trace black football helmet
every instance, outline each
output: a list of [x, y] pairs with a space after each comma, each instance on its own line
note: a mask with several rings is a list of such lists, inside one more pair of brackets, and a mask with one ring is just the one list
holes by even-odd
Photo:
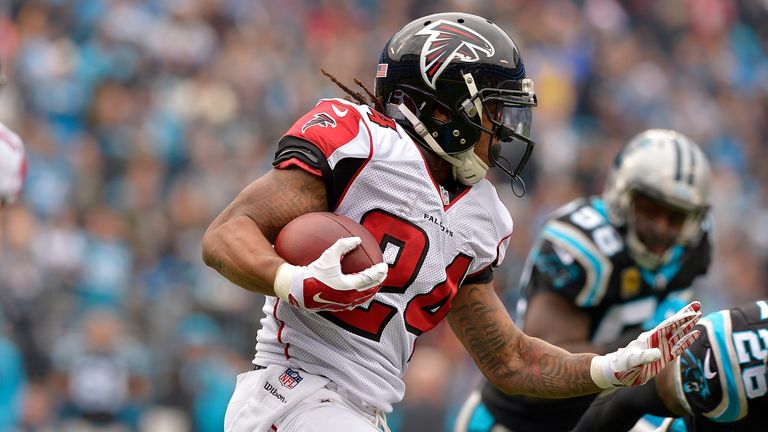
[[[481, 17], [463, 13], [441, 13], [420, 18], [408, 24], [396, 33], [385, 45], [376, 73], [375, 94], [384, 105], [385, 113], [396, 120], [423, 145], [427, 145], [447, 160], [456, 160], [449, 155], [459, 155], [472, 149], [486, 131], [489, 141], [495, 136], [501, 144], [490, 146], [491, 162], [513, 179], [518, 178], [535, 145], [530, 136], [531, 124], [531, 109], [536, 103], [533, 81], [526, 78], [523, 62], [517, 47], [508, 34], [493, 22]], [[511, 143], [522, 143], [525, 147], [513, 146], [518, 162], [514, 167], [505, 156]], [[434, 118], [435, 109], [450, 116], [446, 122]], [[492, 121], [492, 128], [483, 127], [482, 112]]]

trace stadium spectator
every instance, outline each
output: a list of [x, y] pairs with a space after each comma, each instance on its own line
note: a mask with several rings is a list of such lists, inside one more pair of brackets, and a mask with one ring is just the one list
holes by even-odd
[[143, 346], [129, 335], [122, 319], [112, 310], [100, 308], [86, 311], [78, 329], [60, 338], [53, 350], [54, 379], [62, 405], [61, 409], [62, 417], [69, 420], [62, 423], [64, 430], [99, 430], [122, 431], [135, 429], [140, 422], [140, 415], [149, 396], [151, 380], [148, 357]]

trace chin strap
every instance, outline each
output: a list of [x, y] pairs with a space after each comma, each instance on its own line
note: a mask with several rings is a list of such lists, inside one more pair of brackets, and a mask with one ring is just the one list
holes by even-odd
[[472, 148], [464, 152], [452, 155], [448, 155], [439, 145], [423, 124], [414, 113], [409, 110], [404, 104], [399, 104], [398, 109], [413, 126], [415, 131], [427, 144], [431, 149], [434, 152], [453, 166], [453, 175], [456, 180], [465, 185], [470, 186], [476, 183], [485, 177], [489, 167], [474, 151]]
[[483, 109], [482, 104], [479, 97], [475, 97], [478, 92], [477, 87], [471, 73], [467, 73], [462, 75], [471, 97], [462, 103], [462, 107], [465, 111], [469, 118], [477, 115], [481, 120]]

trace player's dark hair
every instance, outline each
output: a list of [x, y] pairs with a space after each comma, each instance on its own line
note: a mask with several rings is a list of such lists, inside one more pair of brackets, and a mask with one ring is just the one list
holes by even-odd
[[348, 100], [350, 98], [360, 104], [372, 106], [376, 111], [383, 112], [383, 102], [378, 98], [358, 79], [354, 77], [354, 82], [366, 93], [365, 95], [359, 92], [353, 90], [341, 82], [334, 76], [325, 70], [321, 68], [320, 71], [348, 95]]

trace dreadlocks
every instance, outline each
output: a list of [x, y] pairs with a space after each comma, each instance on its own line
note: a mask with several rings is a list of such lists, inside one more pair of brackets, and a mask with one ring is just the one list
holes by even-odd
[[7, 78], [3, 72], [2, 63], [1, 58], [0, 60], [0, 89], [5, 85], [7, 84]]
[[378, 98], [358, 79], [354, 77], [354, 81], [365, 93], [365, 95], [359, 92], [353, 90], [341, 82], [334, 76], [325, 70], [321, 68], [321, 72], [346, 93], [347, 93], [348, 97], [361, 104], [371, 106], [376, 110], [380, 112], [384, 112], [384, 103]]

